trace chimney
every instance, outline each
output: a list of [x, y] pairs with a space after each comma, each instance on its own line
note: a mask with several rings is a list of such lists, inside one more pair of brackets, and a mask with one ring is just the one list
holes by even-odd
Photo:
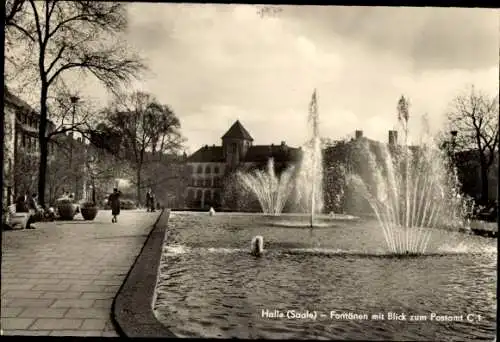
[[397, 145], [397, 138], [398, 132], [395, 130], [389, 130], [388, 135], [388, 143], [390, 146], [394, 146]]
[[361, 130], [356, 130], [355, 133], [355, 139], [358, 140], [363, 137], [363, 131]]
[[205, 145], [205, 149], [208, 149], [208, 145]]

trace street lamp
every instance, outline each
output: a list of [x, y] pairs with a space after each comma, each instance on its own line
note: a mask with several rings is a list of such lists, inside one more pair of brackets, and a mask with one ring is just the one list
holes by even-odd
[[[80, 98], [77, 96], [72, 96], [71, 95], [70, 100], [72, 104], [72, 115], [71, 126], [70, 135], [72, 140], [73, 140], [75, 119], [76, 111], [76, 106]], [[71, 142], [70, 147], [70, 165], [71, 167], [73, 156], [73, 142]]]
[[[72, 106], [72, 118], [71, 123], [70, 138], [71, 136], [70, 143], [70, 155], [69, 162], [70, 170], [72, 170], [73, 156], [74, 133], [75, 118], [76, 112], [76, 108], [77, 104], [80, 99], [78, 96], [71, 96], [70, 99]], [[76, 197], [77, 187], [76, 180], [77, 182], [77, 177], [75, 174], [75, 195]]]

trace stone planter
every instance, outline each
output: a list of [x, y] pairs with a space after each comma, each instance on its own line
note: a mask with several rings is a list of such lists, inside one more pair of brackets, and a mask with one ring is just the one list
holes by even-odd
[[98, 211], [98, 210], [97, 206], [93, 205], [94, 206], [83, 206], [80, 208], [81, 214], [85, 221], [86, 220], [94, 220], [97, 215]]
[[74, 205], [71, 203], [59, 203], [57, 206], [58, 214], [60, 219], [63, 220], [73, 220], [74, 217], [76, 213]]

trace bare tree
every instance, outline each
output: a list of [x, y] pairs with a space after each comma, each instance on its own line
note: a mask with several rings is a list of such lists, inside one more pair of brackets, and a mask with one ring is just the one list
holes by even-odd
[[32, 66], [30, 73], [39, 90], [39, 109], [40, 113], [39, 136], [40, 156], [38, 190], [42, 206], [44, 201], [48, 151], [47, 127], [48, 123], [48, 102], [53, 86], [63, 81], [63, 75], [69, 75], [73, 72], [79, 72], [86, 76], [94, 76], [110, 90], [116, 91], [119, 86], [130, 81], [145, 66], [134, 56], [130, 56], [119, 37], [127, 25], [125, 4], [115, 2], [78, 1], [13, 1], [10, 8], [17, 9], [5, 22], [10, 39], [23, 48], [24, 53], [31, 56]]
[[468, 90], [455, 98], [451, 105], [451, 109], [448, 114], [448, 124], [451, 131], [457, 132], [454, 144], [457, 151], [464, 150], [475, 150], [477, 155], [480, 168], [481, 182], [481, 202], [485, 205], [488, 201], [488, 178], [489, 170], [495, 160], [495, 155], [498, 155], [499, 137], [499, 116], [498, 107], [499, 100], [498, 95], [494, 96], [489, 96], [471, 86]]
[[132, 162], [136, 173], [135, 178], [135, 183], [137, 191], [137, 202], [141, 204], [142, 177], [144, 165], [153, 161], [157, 156], [160, 160], [164, 153], [177, 153], [182, 146], [183, 139], [180, 133], [180, 122], [176, 115], [168, 106], [160, 104], [151, 94], [140, 92], [136, 92], [123, 96], [117, 96], [112, 106], [108, 110], [107, 119], [109, 128], [122, 138], [120, 156]]

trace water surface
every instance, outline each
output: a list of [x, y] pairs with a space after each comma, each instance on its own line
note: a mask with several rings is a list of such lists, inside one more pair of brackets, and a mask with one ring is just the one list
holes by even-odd
[[[333, 225], [313, 230], [271, 226], [273, 220], [256, 215], [219, 214], [211, 217], [204, 213], [172, 213], [166, 238], [155, 305], [155, 313], [160, 321], [179, 337], [339, 339], [449, 341], [492, 340], [495, 335], [496, 301], [496, 240], [443, 231], [434, 231], [428, 250], [430, 255], [402, 259], [386, 256], [384, 239], [375, 221], [348, 222], [340, 220]], [[251, 237], [262, 234], [265, 241], [265, 255], [261, 258], [254, 258], [248, 253]], [[410, 315], [429, 316], [432, 314], [454, 316], [454, 321], [410, 321]], [[290, 311], [317, 313], [316, 318], [290, 319], [285, 316]], [[388, 312], [406, 314], [406, 320], [389, 320]], [[285, 314], [283, 318], [266, 318], [266, 311], [272, 314], [278, 312]], [[369, 319], [353, 319], [352, 314], [367, 315]], [[384, 319], [374, 320], [372, 314], [384, 313]], [[330, 318], [331, 311], [346, 315]]]

